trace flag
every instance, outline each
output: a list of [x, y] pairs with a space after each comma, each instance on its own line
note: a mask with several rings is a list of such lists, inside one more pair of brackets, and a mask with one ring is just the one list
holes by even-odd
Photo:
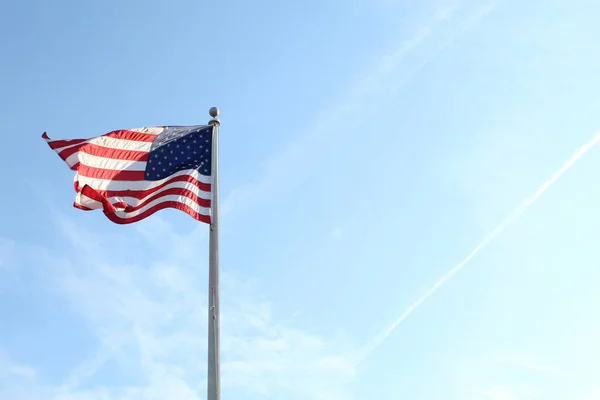
[[119, 224], [127, 224], [139, 221], [162, 209], [171, 208], [181, 210], [200, 222], [211, 223], [212, 145], [213, 126], [190, 126], [148, 127], [114, 131], [91, 139], [51, 140], [45, 132], [42, 136], [53, 150], [58, 154], [75, 173], [74, 186], [76, 193], [74, 207], [83, 210], [102, 209], [110, 220]]

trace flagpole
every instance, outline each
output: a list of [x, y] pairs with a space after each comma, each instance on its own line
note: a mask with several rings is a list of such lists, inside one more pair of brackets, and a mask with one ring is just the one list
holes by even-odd
[[209, 238], [209, 290], [208, 337], [208, 349], [207, 400], [220, 400], [220, 321], [219, 262], [219, 199], [218, 176], [218, 141], [220, 122], [218, 118], [219, 112], [219, 108], [213, 107], [208, 111], [212, 118], [208, 124], [213, 126], [212, 143], [212, 187], [211, 220]]

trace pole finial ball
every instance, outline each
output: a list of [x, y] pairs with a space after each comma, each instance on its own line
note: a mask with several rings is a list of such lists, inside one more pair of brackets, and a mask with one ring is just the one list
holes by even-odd
[[209, 111], [209, 113], [212, 118], [216, 118], [220, 113], [219, 109], [216, 107], [211, 107]]

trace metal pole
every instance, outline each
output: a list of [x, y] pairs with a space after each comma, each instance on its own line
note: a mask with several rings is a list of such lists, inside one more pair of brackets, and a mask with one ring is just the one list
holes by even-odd
[[218, 175], [218, 139], [220, 122], [218, 118], [219, 112], [218, 108], [213, 107], [208, 111], [212, 118], [208, 124], [213, 125], [212, 144], [212, 186], [211, 221], [209, 239], [209, 290], [208, 341], [208, 361], [207, 400], [220, 400], [220, 303], [219, 299], [220, 295], [219, 288], [219, 198]]

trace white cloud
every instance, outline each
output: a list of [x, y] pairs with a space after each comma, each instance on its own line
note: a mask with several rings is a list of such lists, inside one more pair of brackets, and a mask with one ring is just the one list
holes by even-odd
[[585, 395], [582, 396], [582, 400], [600, 400], [600, 387], [588, 391]]
[[0, 272], [2, 269], [6, 269], [14, 262], [15, 256], [15, 245], [13, 241], [6, 238], [0, 238]]
[[484, 392], [483, 395], [487, 398], [491, 400], [518, 400], [523, 399], [518, 396], [512, 391], [506, 387], [501, 385], [497, 385], [493, 387], [488, 391]]
[[525, 400], [537, 398], [540, 398], [541, 392], [530, 385], [524, 384], [497, 384], [492, 386], [487, 390], [483, 391], [482, 395], [483, 395], [485, 399], [496, 400]]
[[18, 363], [13, 360], [4, 352], [0, 351], [0, 383], [4, 380], [10, 381], [16, 378], [29, 380], [36, 377], [36, 369], [30, 366]]
[[[204, 272], [197, 267], [198, 245], [206, 236], [206, 227], [200, 224], [191, 234], [181, 235], [174, 231], [169, 223], [157, 216], [136, 226], [141, 239], [125, 235], [109, 237], [88, 231], [55, 212], [54, 223], [70, 244], [58, 252], [49, 248], [37, 261], [58, 277], [53, 284], [85, 322], [98, 341], [98, 348], [61, 382], [51, 386], [31, 385], [18, 389], [18, 399], [47, 400], [159, 399], [170, 398], [196, 400], [205, 396], [207, 307]], [[241, 389], [246, 393], [254, 393], [288, 399], [351, 399], [350, 386], [356, 373], [352, 349], [343, 348], [325, 335], [292, 326], [273, 314], [269, 301], [259, 297], [254, 283], [222, 273], [222, 378], [224, 391]], [[443, 7], [408, 40], [381, 58], [372, 70], [356, 82], [329, 108], [319, 115], [303, 134], [267, 162], [265, 175], [256, 183], [249, 184], [233, 192], [224, 202], [222, 212], [254, 206], [248, 199], [258, 200], [257, 193], [283, 192], [287, 184], [300, 184], [307, 170], [297, 167], [307, 153], [320, 157], [344, 133], [344, 124], [357, 123], [357, 110], [361, 110], [364, 118], [389, 98], [442, 48], [435, 37], [426, 53], [406, 62], [408, 56], [430, 39], [440, 25], [449, 23], [458, 8], [452, 5]], [[142, 381], [126, 387], [89, 386], [95, 376], [109, 361], [116, 362], [124, 375], [133, 374]], [[143, 247], [155, 246], [170, 257], [143, 264], [123, 255], [130, 253], [133, 241], [144, 239]], [[0, 398], [16, 398], [14, 394], [0, 390]], [[332, 236], [339, 237], [341, 230], [334, 229]], [[315, 147], [323, 153], [315, 154]]]
[[526, 369], [530, 371], [539, 372], [545, 374], [557, 376], [565, 376], [566, 372], [562, 369], [546, 363], [541, 363], [534, 357], [530, 355], [521, 354], [513, 352], [508, 352], [498, 357], [500, 362], [509, 366]]
[[331, 232], [331, 234], [332, 238], [336, 239], [340, 239], [342, 237], [343, 233], [342, 229], [339, 227], [335, 227]]
[[[195, 235], [178, 237], [177, 243], [164, 244], [161, 252], [166, 258], [146, 262], [130, 263], [108, 253], [106, 249], [117, 255], [132, 247], [122, 234], [97, 236], [57, 214], [58, 232], [65, 237], [67, 246], [58, 250], [50, 249], [36, 253], [36, 265], [41, 265], [54, 280], [47, 283], [66, 299], [97, 339], [98, 347], [61, 382], [46, 386], [28, 384], [21, 396], [38, 400], [138, 399], [147, 400], [167, 397], [194, 400], [205, 396], [207, 306], [204, 270], [197, 267], [197, 257], [185, 258], [173, 250], [184, 242], [191, 246], [196, 243]], [[350, 352], [324, 336], [291, 325], [272, 313], [270, 303], [259, 295], [260, 283], [240, 279], [223, 271], [222, 276], [222, 391], [240, 390], [244, 393], [264, 394], [280, 399], [293, 392], [300, 398], [314, 398], [325, 392], [343, 392], [355, 374], [346, 354]], [[137, 377], [131, 387], [95, 387], [94, 378], [110, 362], [120, 370], [113, 373]], [[14, 363], [0, 370], [7, 373], [35, 376], [34, 371]], [[156, 238], [147, 238], [146, 249]], [[165, 235], [172, 236], [175, 232], [162, 230]], [[7, 392], [0, 390], [0, 397]]]
[[[503, 347], [490, 352], [478, 347], [472, 357], [461, 358], [460, 362], [454, 361], [447, 366], [454, 386], [453, 398], [462, 399], [519, 400], [537, 399], [560, 400], [564, 399], [581, 400], [592, 400], [595, 393], [586, 372], [576, 373], [565, 366], [558, 366], [540, 362], [542, 358], [530, 351], [519, 350]], [[546, 353], [545, 359], [553, 357], [554, 353]], [[592, 378], [591, 382], [596, 383]]]
[[290, 185], [301, 185], [303, 180], [312, 174], [311, 165], [318, 165], [317, 161], [307, 165], [304, 161], [309, 158], [314, 161], [320, 158], [327, 158], [331, 150], [338, 147], [339, 139], [348, 140], [348, 127], [356, 125], [368, 119], [393, 98], [401, 88], [459, 36], [472, 29], [494, 9], [494, 3], [488, 3], [474, 7], [461, 8], [457, 2], [446, 2], [420, 23], [410, 38], [404, 37], [385, 52], [341, 94], [330, 106], [318, 113], [315, 119], [298, 136], [265, 162], [265, 170], [261, 178], [236, 188], [225, 196], [221, 210], [226, 213], [241, 212], [263, 201], [266, 193], [272, 200], [278, 194], [289, 190]]

